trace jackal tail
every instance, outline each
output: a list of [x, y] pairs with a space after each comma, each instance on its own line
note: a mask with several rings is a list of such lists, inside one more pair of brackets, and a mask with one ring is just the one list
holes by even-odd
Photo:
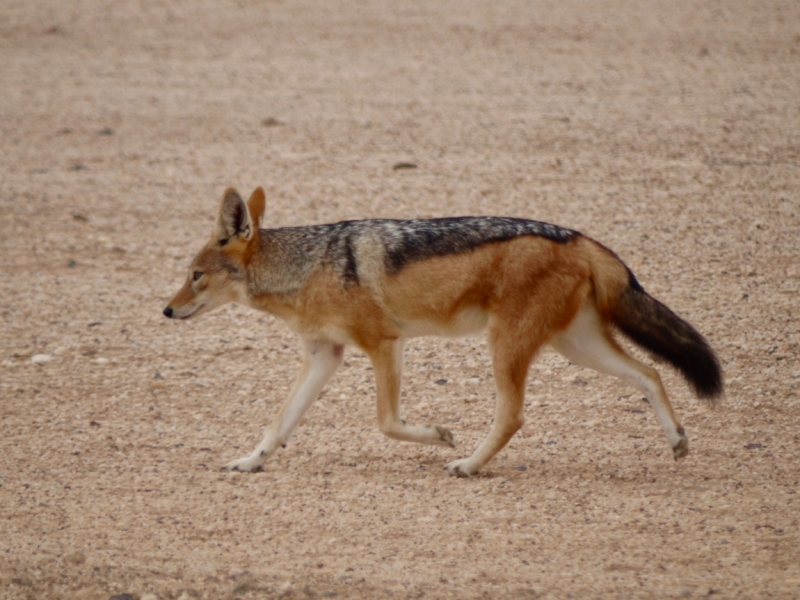
[[[690, 324], [675, 314], [671, 309], [648, 294], [642, 287], [631, 272], [614, 253], [597, 243], [603, 255], [594, 254], [601, 261], [593, 267], [593, 281], [599, 310], [612, 325], [633, 342], [658, 358], [665, 360], [678, 370], [701, 399], [713, 404], [723, 392], [723, 381], [721, 368], [718, 358], [705, 338]], [[617, 264], [612, 265], [609, 257]]]

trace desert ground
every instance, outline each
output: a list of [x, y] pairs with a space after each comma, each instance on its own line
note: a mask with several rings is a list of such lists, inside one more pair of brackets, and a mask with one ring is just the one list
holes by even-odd
[[[800, 4], [792, 0], [676, 1], [413, 2], [197, 1], [5, 0], [0, 6], [0, 596], [4, 599], [499, 598], [800, 598], [800, 397]], [[209, 237], [223, 190], [265, 188], [267, 228], [373, 217], [407, 218], [489, 214], [532, 218], [578, 229], [617, 251], [647, 290], [703, 331], [723, 363], [727, 394], [715, 408], [702, 404], [669, 366], [658, 366], [692, 446], [689, 456], [677, 463], [648, 404], [625, 383], [570, 364], [549, 349], [538, 357], [527, 379], [526, 424], [474, 479], [450, 478], [442, 466], [472, 452], [491, 425], [495, 393], [484, 338], [408, 340], [402, 414], [409, 423], [439, 422], [455, 431], [456, 449], [402, 444], [383, 437], [376, 426], [372, 367], [355, 347], [289, 441], [257, 474], [224, 473], [219, 466], [250, 452], [285, 398], [301, 361], [299, 339], [278, 319], [234, 304], [192, 322], [168, 321], [160, 312], [185, 279], [188, 263]]]

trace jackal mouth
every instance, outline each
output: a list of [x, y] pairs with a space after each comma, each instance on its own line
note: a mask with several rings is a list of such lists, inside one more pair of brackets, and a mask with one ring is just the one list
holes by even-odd
[[181, 316], [177, 317], [181, 320], [186, 320], [196, 315], [204, 308], [205, 304], [201, 304], [195, 308], [192, 312], [186, 315]]
[[189, 313], [184, 315], [178, 315], [176, 310], [169, 306], [163, 310], [163, 314], [169, 318], [181, 320], [186, 320], [194, 316], [203, 308], [204, 308], [205, 304], [201, 304]]

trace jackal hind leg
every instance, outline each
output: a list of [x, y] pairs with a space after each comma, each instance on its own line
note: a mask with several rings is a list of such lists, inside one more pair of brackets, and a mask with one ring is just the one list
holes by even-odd
[[653, 408], [657, 418], [673, 450], [675, 460], [687, 456], [689, 449], [688, 439], [683, 428], [678, 422], [657, 371], [628, 355], [613, 339], [607, 327], [602, 321], [593, 304], [587, 302], [567, 329], [550, 342], [555, 349], [573, 363], [593, 369], [599, 372], [615, 376], [629, 383], [644, 394]]
[[492, 361], [497, 393], [494, 420], [489, 432], [470, 457], [451, 462], [444, 467], [450, 475], [461, 477], [471, 477], [501, 450], [524, 423], [524, 394], [525, 380], [530, 362], [540, 345], [534, 336], [528, 337], [517, 344], [506, 335], [508, 329], [499, 327], [490, 327], [489, 340], [492, 351]]
[[449, 429], [439, 425], [408, 425], [400, 417], [399, 401], [403, 362], [403, 338], [384, 341], [368, 352], [375, 373], [377, 390], [377, 414], [380, 431], [385, 435], [396, 440], [443, 446], [454, 447], [453, 434]]
[[304, 340], [305, 355], [303, 367], [288, 398], [283, 405], [276, 419], [268, 429], [262, 441], [250, 455], [224, 465], [223, 469], [250, 472], [260, 470], [267, 456], [286, 443], [292, 432], [306, 411], [317, 398], [326, 383], [340, 365], [343, 357], [343, 346], [321, 341]]

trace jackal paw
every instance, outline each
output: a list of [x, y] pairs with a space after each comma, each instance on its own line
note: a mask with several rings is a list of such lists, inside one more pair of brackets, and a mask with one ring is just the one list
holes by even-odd
[[455, 448], [454, 437], [451, 431], [447, 428], [437, 425], [432, 427], [436, 430], [438, 436], [438, 440], [436, 443], [453, 448]]
[[246, 457], [232, 461], [222, 467], [222, 470], [248, 472], [256, 472], [261, 470], [263, 465], [264, 459], [260, 454], [255, 456], [251, 455]]
[[676, 461], [681, 458], [685, 457], [689, 452], [689, 445], [688, 438], [685, 434], [685, 431], [683, 427], [678, 427], [677, 431], [680, 436], [680, 440], [677, 444], [673, 446], [673, 450], [674, 458]]
[[469, 459], [458, 459], [460, 460], [453, 461], [445, 466], [445, 468], [449, 475], [461, 478], [467, 478], [473, 475], [477, 472], [477, 469], [473, 468], [469, 465]]

